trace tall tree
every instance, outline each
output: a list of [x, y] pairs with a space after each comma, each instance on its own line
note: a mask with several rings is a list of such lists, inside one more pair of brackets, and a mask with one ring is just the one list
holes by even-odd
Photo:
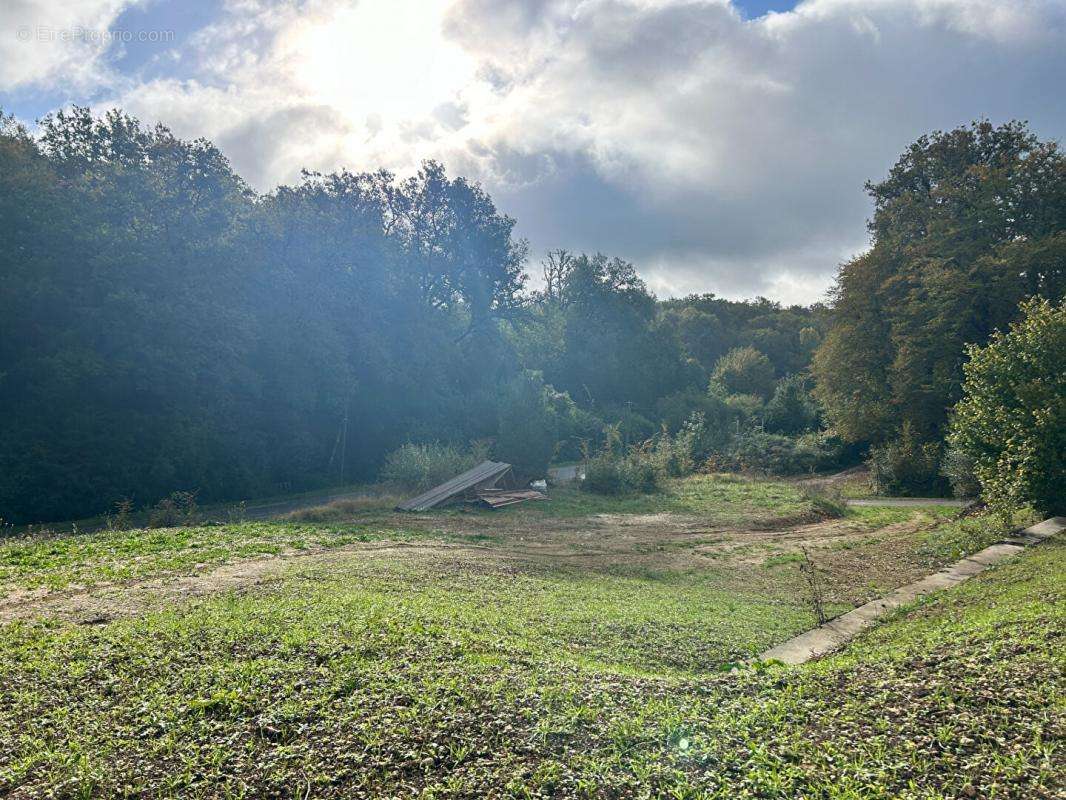
[[871, 224], [872, 250], [841, 267], [836, 289], [833, 327], [813, 360], [818, 392], [832, 427], [849, 440], [878, 442], [894, 437], [907, 422], [914, 435], [925, 441], [941, 437], [949, 409], [960, 396], [965, 343], [981, 343], [1015, 317], [1019, 300], [1035, 294], [1058, 300], [1066, 289], [1066, 160], [1056, 143], [1039, 141], [1023, 123], [1011, 122], [998, 127], [982, 122], [922, 137], [905, 152], [883, 182], [867, 184], [876, 209]]

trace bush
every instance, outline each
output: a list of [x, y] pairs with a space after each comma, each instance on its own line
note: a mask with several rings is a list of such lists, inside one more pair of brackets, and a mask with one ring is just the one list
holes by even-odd
[[843, 518], [847, 512], [847, 502], [840, 494], [829, 489], [805, 488], [802, 493], [805, 499], [817, 513], [827, 518]]
[[975, 459], [969, 454], [949, 446], [945, 451], [941, 466], [941, 475], [948, 479], [954, 495], [959, 498], [974, 498], [980, 495], [981, 487], [975, 473]]
[[1062, 490], [1066, 482], [1066, 300], [1054, 306], [1045, 299], [1033, 298], [1021, 305], [1022, 319], [1010, 326], [1009, 332], [995, 332], [985, 347], [969, 346], [969, 361], [964, 367], [963, 399], [954, 407], [949, 438], [951, 447], [973, 459], [974, 469], [984, 500], [1004, 518], [1009, 518], [1015, 508], [1028, 505], [1045, 515], [1063, 512]]
[[433, 442], [420, 444], [408, 443], [389, 454], [381, 471], [381, 480], [399, 489], [410, 490], [424, 490], [437, 485], [469, 469], [486, 458], [484, 445], [477, 444], [465, 451], [450, 445]]
[[653, 422], [643, 415], [629, 407], [615, 407], [604, 409], [603, 418], [616, 429], [621, 444], [628, 445], [638, 445], [652, 438], [656, 435], [658, 428]]
[[733, 349], [720, 358], [712, 371], [711, 385], [726, 395], [749, 394], [755, 395], [765, 400], [773, 389], [775, 377], [773, 365], [765, 355], [753, 347], [748, 346]]
[[604, 429], [606, 425], [605, 421], [591, 412], [576, 406], [567, 420], [565, 429], [562, 433], [562, 438], [556, 456], [561, 459], [574, 460], [583, 459], [586, 449], [596, 450], [602, 447], [604, 443]]
[[493, 449], [496, 459], [512, 464], [519, 476], [532, 479], [544, 477], [575, 411], [575, 406], [567, 394], [558, 392], [544, 382], [539, 372], [526, 371], [510, 382], [501, 394], [498, 416], [498, 435]]
[[663, 474], [672, 477], [681, 477], [692, 473], [696, 466], [691, 439], [682, 433], [672, 437], [665, 431], [656, 439], [653, 451], [653, 455], [656, 466]]
[[881, 445], [871, 447], [869, 461], [872, 482], [878, 492], [890, 495], [915, 496], [944, 494], [947, 487], [940, 470], [942, 447], [939, 442], [922, 442], [912, 429], [909, 423], [905, 423], [902, 433], [898, 439]]
[[772, 475], [797, 475], [839, 468], [847, 458], [849, 451], [842, 441], [836, 437], [825, 433], [815, 432], [793, 437], [769, 433], [756, 429], [742, 432], [734, 436], [730, 444], [715, 460], [717, 466], [724, 469], [755, 472]]
[[760, 426], [765, 407], [763, 401], [759, 396], [750, 394], [735, 394], [725, 398], [724, 402], [728, 408], [734, 433], [739, 429]]
[[148, 513], [148, 528], [188, 527], [199, 524], [202, 520], [200, 515], [196, 498], [196, 492], [178, 491], [159, 501]]
[[616, 452], [619, 447], [617, 427], [612, 426], [608, 430], [607, 442], [601, 452], [586, 461], [584, 480], [580, 483], [583, 490], [601, 494], [613, 495], [651, 493], [660, 490], [660, 470], [653, 453], [647, 445], [630, 446], [623, 454]]
[[763, 423], [766, 430], [777, 433], [794, 434], [818, 428], [819, 419], [818, 408], [810, 396], [804, 376], [794, 375], [784, 379], [777, 384], [773, 396], [766, 405], [763, 417]]
[[731, 418], [730, 411], [723, 397], [691, 388], [659, 399], [656, 405], [656, 412], [661, 423], [666, 426], [671, 435], [679, 432], [695, 413], [703, 414], [706, 425], [712, 429], [727, 429]]

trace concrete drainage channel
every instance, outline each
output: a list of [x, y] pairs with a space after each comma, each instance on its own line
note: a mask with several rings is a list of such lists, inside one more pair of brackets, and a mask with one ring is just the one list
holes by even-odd
[[761, 660], [775, 660], [788, 664], [797, 665], [827, 654], [837, 649], [891, 611], [930, 593], [956, 585], [1020, 553], [1027, 547], [1043, 541], [1066, 529], [1066, 517], [1055, 517], [1036, 524], [922, 579], [896, 589], [885, 597], [869, 602], [766, 651], [759, 656]]

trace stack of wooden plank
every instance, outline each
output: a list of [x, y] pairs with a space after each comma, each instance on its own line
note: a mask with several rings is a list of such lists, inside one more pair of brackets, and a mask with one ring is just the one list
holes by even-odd
[[485, 461], [448, 481], [398, 505], [395, 509], [403, 511], [422, 511], [431, 509], [452, 500], [474, 493], [478, 490], [495, 488], [498, 481], [510, 472], [512, 468], [510, 464], [502, 462]]
[[425, 511], [450, 502], [459, 501], [478, 502], [490, 508], [500, 508], [529, 500], [540, 500], [549, 499], [541, 492], [529, 489], [513, 488], [498, 488], [497, 484], [503, 481], [505, 486], [514, 487], [514, 482], [511, 465], [503, 462], [486, 461], [450, 480], [396, 506], [397, 511]]
[[479, 501], [490, 508], [495, 509], [515, 504], [529, 500], [548, 500], [547, 495], [538, 491], [529, 489], [519, 490], [497, 489], [483, 489], [476, 493]]

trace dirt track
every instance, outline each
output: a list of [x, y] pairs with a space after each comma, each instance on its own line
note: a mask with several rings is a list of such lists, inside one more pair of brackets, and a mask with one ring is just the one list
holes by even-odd
[[[797, 553], [801, 546], [818, 554], [819, 562], [833, 571], [839, 600], [858, 603], [868, 598], [870, 585], [896, 586], [923, 574], [927, 567], [913, 563], [909, 556], [916, 522], [903, 523], [872, 531], [860, 529], [847, 520], [829, 520], [768, 530], [742, 530], [709, 527], [701, 518], [670, 514], [602, 515], [566, 520], [511, 520], [504, 526], [496, 518], [415, 516], [407, 521], [440, 541], [355, 543], [336, 548], [294, 552], [237, 561], [190, 574], [165, 574], [138, 581], [53, 592], [17, 590], [0, 599], [0, 623], [43, 616], [94, 625], [219, 592], [252, 590], [306, 569], [389, 554], [435, 566], [452, 563], [477, 564], [486, 569], [529, 570], [560, 569], [622, 574], [660, 574], [674, 572], [720, 574], [727, 566], [735, 578], [768, 592], [789, 591], [786, 577], [762, 566], [768, 558]], [[453, 541], [458, 536], [470, 536], [471, 541]]]

